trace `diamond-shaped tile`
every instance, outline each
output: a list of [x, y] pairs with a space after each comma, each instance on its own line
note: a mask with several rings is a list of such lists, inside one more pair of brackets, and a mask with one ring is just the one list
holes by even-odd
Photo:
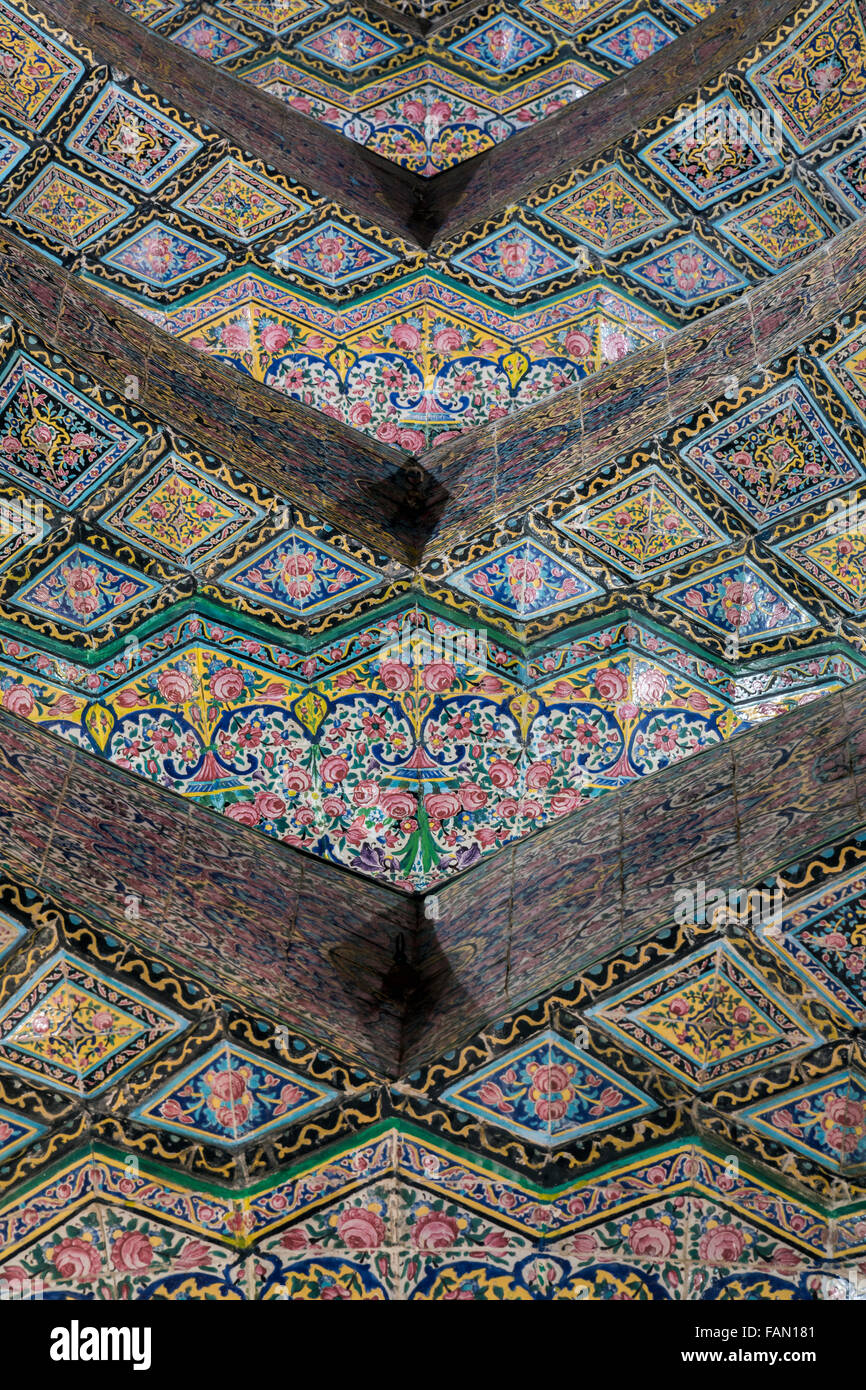
[[159, 288], [170, 287], [219, 264], [225, 259], [222, 253], [207, 246], [157, 220], [153, 220], [110, 253], [102, 258], [105, 264], [121, 270]]
[[11, 220], [44, 235], [69, 250], [78, 251], [121, 221], [131, 210], [131, 206], [90, 181], [53, 162], [47, 165], [9, 207], [7, 214]]
[[574, 1141], [598, 1130], [621, 1124], [654, 1108], [648, 1096], [552, 1030], [531, 1039], [447, 1089], [440, 1100], [532, 1142], [550, 1147]]
[[667, 26], [644, 10], [623, 22], [598, 39], [592, 41], [588, 46], [599, 53], [621, 63], [628, 68], [636, 66], [673, 41], [677, 37]]
[[54, 39], [50, 37], [32, 20], [4, 1], [0, 0], [0, 51], [4, 59], [0, 77], [0, 110], [33, 134], [42, 131], [58, 112], [78, 82], [84, 71], [83, 64]]
[[0, 382], [0, 471], [66, 509], [81, 501], [127, 457], [140, 442], [138, 434], [22, 353], [15, 355]]
[[834, 886], [800, 901], [783, 913], [776, 932], [767, 936], [767, 944], [784, 958], [788, 968], [796, 974], [811, 991], [816, 990], [851, 1023], [858, 1025], [866, 1024], [866, 927], [866, 878], [861, 873], [847, 876]]
[[135, 1111], [135, 1117], [161, 1128], [208, 1142], [234, 1146], [250, 1142], [296, 1122], [334, 1101], [336, 1091], [229, 1043], [220, 1043], [160, 1089], [158, 1093]]
[[734, 560], [664, 591], [662, 599], [724, 638], [734, 633], [743, 643], [766, 636], [792, 632], [814, 625], [814, 619], [773, 580], [754, 564], [743, 560]]
[[711, 943], [684, 959], [650, 975], [591, 1008], [587, 1013], [602, 1027], [695, 1089], [706, 1090], [749, 1072], [765, 1068], [817, 1046], [822, 1039], [789, 1007], [785, 1000], [726, 943], [720, 947]]
[[864, 477], [863, 465], [857, 461], [817, 404], [804, 382], [795, 376], [709, 430], [681, 451], [684, 458], [720, 490], [745, 517], [762, 526], [857, 482]]
[[835, 234], [837, 230], [809, 193], [796, 182], [759, 198], [720, 220], [718, 227], [721, 232], [765, 268], [775, 273], [791, 265]]
[[102, 517], [102, 524], [114, 533], [167, 559], [189, 565], [198, 564], [212, 557], [231, 541], [239, 538], [264, 513], [173, 453], [158, 464], [118, 505]]
[[399, 51], [400, 45], [388, 36], [369, 25], [349, 16], [335, 22], [296, 44], [297, 51], [323, 61], [345, 72], [357, 72]]
[[565, 516], [558, 524], [560, 528], [578, 537], [582, 544], [637, 578], [664, 570], [723, 544], [726, 538], [699, 507], [656, 466], [650, 466], [629, 479], [615, 485]]
[[73, 545], [20, 589], [10, 601], [13, 605], [55, 620], [79, 632], [92, 630], [158, 591], [159, 585], [117, 561], [110, 560], [85, 545]]
[[35, 973], [0, 1011], [0, 1061], [8, 1069], [69, 1093], [98, 1093], [185, 1029], [184, 1020], [130, 987], [96, 971], [65, 952], [58, 952]]
[[866, 1164], [866, 1079], [851, 1071], [845, 1071], [776, 1097], [772, 1102], [764, 1102], [741, 1111], [738, 1117], [741, 1121], [778, 1142], [826, 1165], [840, 1170]]
[[832, 512], [829, 518], [773, 548], [788, 562], [792, 564], [849, 611], [860, 612], [866, 601], [866, 502], [861, 501], [850, 520], [845, 513], [843, 499], [838, 499], [844, 510]]
[[515, 19], [503, 15], [494, 17], [464, 37], [449, 45], [450, 52], [495, 73], [506, 73], [532, 61], [550, 49], [550, 42]]
[[345, 284], [396, 263], [396, 257], [365, 237], [336, 221], [329, 220], [274, 251], [271, 258], [284, 272], [296, 269], [315, 279], [332, 286]]
[[247, 167], [231, 156], [226, 156], [175, 202], [177, 208], [218, 231], [236, 240], [250, 242], [285, 225], [310, 209], [306, 204], [283, 191], [277, 184]]
[[578, 184], [574, 188], [552, 200], [541, 209], [544, 216], [602, 253], [616, 252], [672, 226], [674, 221], [669, 210], [627, 173], [614, 164]]
[[253, 44], [218, 19], [200, 14], [183, 25], [171, 35], [172, 41], [201, 57], [219, 64], [248, 51], [253, 48]]
[[496, 551], [485, 560], [457, 572], [449, 582], [456, 588], [488, 606], [519, 618], [536, 617], [581, 603], [600, 594], [602, 590], [575, 566], [538, 543], [530, 540], [518, 540]]
[[45, 1127], [3, 1107], [0, 1107], [0, 1162], [4, 1162], [14, 1153], [30, 1144], [45, 1132]]
[[375, 571], [295, 528], [227, 572], [222, 582], [260, 602], [264, 602], [298, 615], [320, 612], [340, 602], [355, 598], [381, 582], [381, 577]]
[[851, 210], [856, 217], [862, 216], [866, 211], [866, 136], [848, 150], [826, 161], [820, 168], [820, 172], [831, 188]]
[[779, 46], [749, 71], [748, 79], [761, 98], [781, 120], [787, 136], [799, 152], [810, 150], [859, 120], [866, 112], [866, 26], [857, 0], [829, 0], [813, 13]]
[[574, 269], [576, 261], [520, 224], [512, 223], [453, 257], [453, 263], [464, 268], [482, 280], [504, 290], [519, 290], [544, 283], [555, 276]]
[[748, 283], [744, 276], [696, 236], [689, 236], [672, 245], [651, 253], [626, 267], [628, 274], [638, 281], [655, 289], [675, 303], [688, 307], [743, 289]]
[[746, 113], [729, 93], [724, 93], [676, 124], [664, 135], [651, 142], [641, 153], [641, 159], [668, 182], [697, 209], [706, 208], [782, 168], [781, 163], [772, 146], [766, 143], [752, 116]]
[[7, 177], [27, 152], [29, 148], [25, 142], [17, 139], [6, 132], [0, 131], [0, 183]]
[[7, 915], [0, 912], [0, 960], [14, 949], [26, 935], [26, 929]]
[[298, 26], [323, 8], [323, 0], [270, 0], [217, 0], [217, 8], [248, 22], [270, 34], [281, 35]]
[[156, 106], [143, 101], [112, 83], [105, 88], [66, 141], [67, 147], [97, 167], [145, 192], [151, 192], [182, 167], [201, 147], [201, 142], [162, 113]]
[[821, 367], [833, 385], [853, 409], [854, 413], [866, 423], [866, 328], [861, 327], [845, 337], [822, 361]]

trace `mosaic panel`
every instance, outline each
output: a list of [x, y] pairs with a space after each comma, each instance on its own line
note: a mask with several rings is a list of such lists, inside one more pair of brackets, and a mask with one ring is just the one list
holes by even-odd
[[50, 242], [72, 251], [79, 251], [115, 226], [131, 211], [130, 205], [89, 180], [73, 173], [58, 163], [51, 163], [8, 208], [8, 215], [12, 221], [46, 236]]
[[0, 69], [0, 110], [33, 134], [41, 132], [59, 112], [85, 72], [82, 63], [54, 38], [49, 36], [31, 19], [4, 1], [0, 5], [0, 53], [3, 59]]
[[91, 164], [147, 193], [152, 192], [182, 167], [201, 146], [201, 142], [190, 136], [184, 127], [168, 118], [154, 104], [143, 101], [114, 84], [109, 84], [66, 140], [67, 148], [83, 157]]
[[837, 1168], [866, 1164], [866, 1080], [855, 1073], [847, 1072], [801, 1088], [777, 1098], [772, 1105], [762, 1104], [743, 1111], [742, 1118], [763, 1133], [821, 1162]]
[[17, 591], [13, 603], [32, 612], [50, 617], [78, 631], [97, 628], [159, 590], [158, 584], [117, 561], [108, 559], [86, 545], [72, 545], [36, 577]]

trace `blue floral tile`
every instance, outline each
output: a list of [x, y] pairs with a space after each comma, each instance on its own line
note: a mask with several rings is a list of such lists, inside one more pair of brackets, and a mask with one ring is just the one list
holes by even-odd
[[780, 1143], [824, 1164], [840, 1169], [866, 1164], [866, 1079], [850, 1070], [810, 1084], [740, 1112], [738, 1119]]
[[219, 64], [249, 51], [255, 46], [217, 18], [199, 15], [183, 25], [171, 35], [172, 41], [201, 57]]
[[687, 307], [741, 290], [749, 283], [744, 276], [696, 236], [689, 236], [672, 245], [652, 253], [624, 268], [631, 277], [656, 290], [675, 303]]
[[108, 84], [65, 142], [68, 149], [81, 156], [93, 165], [148, 194], [186, 164], [201, 147], [201, 142], [166, 116], [156, 107], [126, 92], [115, 84]]
[[866, 879], [860, 874], [845, 879], [832, 887], [796, 904], [782, 916], [778, 932], [767, 936], [767, 945], [784, 958], [786, 964], [810, 991], [817, 991], [835, 1011], [856, 1027], [866, 1024]]
[[602, 593], [601, 589], [576, 567], [534, 541], [519, 540], [495, 552], [482, 563], [462, 569], [449, 581], [454, 587], [486, 605], [518, 618], [536, 617], [581, 603]]
[[621, 63], [628, 68], [636, 66], [676, 39], [676, 34], [660, 21], [644, 11], [623, 22], [607, 33], [589, 44], [590, 48], [603, 55]]
[[154, 220], [103, 258], [105, 264], [135, 276], [150, 285], [160, 288], [168, 288], [223, 262], [225, 258], [223, 254], [177, 231], [158, 220]]
[[627, 172], [614, 164], [598, 172], [539, 208], [544, 217], [596, 250], [605, 254], [620, 251], [653, 235], [667, 230], [675, 224], [675, 219], [667, 208]]
[[296, 1122], [331, 1103], [338, 1096], [336, 1091], [229, 1043], [220, 1043], [174, 1078], [134, 1112], [134, 1117], [166, 1130], [206, 1142], [216, 1141], [232, 1147], [252, 1141]]
[[227, 572], [221, 581], [231, 588], [296, 615], [318, 613], [349, 599], [354, 599], [382, 582], [381, 575], [366, 566], [295, 528]]
[[820, 173], [831, 189], [851, 211], [857, 218], [866, 214], [866, 136], [848, 150], [828, 160], [820, 166]]
[[274, 251], [271, 257], [283, 272], [298, 270], [330, 286], [340, 286], [395, 264], [396, 256], [338, 222], [329, 220]]
[[774, 581], [755, 565], [741, 559], [717, 567], [702, 576], [696, 576], [664, 592], [662, 599], [726, 640], [733, 633], [742, 641], [756, 640], [761, 637], [797, 631], [814, 625], [814, 619]]
[[640, 158], [697, 209], [706, 208], [759, 181], [782, 167], [781, 162], [771, 145], [767, 144], [753, 118], [728, 93], [724, 93], [693, 114], [683, 119], [664, 135], [651, 142], [641, 153]]
[[765, 269], [777, 274], [834, 236], [838, 230], [807, 191], [795, 181], [756, 199], [723, 218], [717, 224], [718, 230]]
[[469, 271], [483, 281], [503, 290], [519, 290], [538, 285], [575, 268], [576, 261], [518, 223], [512, 223], [453, 257], [453, 263]]
[[4, 131], [0, 131], [0, 182], [4, 181], [28, 151], [29, 147], [25, 142]]
[[825, 415], [802, 379], [795, 375], [704, 433], [681, 451], [684, 460], [706, 477], [747, 519], [761, 526], [862, 481], [864, 470]]
[[79, 632], [86, 632], [94, 629], [159, 591], [160, 585], [126, 566], [99, 554], [86, 545], [73, 545], [20, 589], [10, 601], [15, 606], [54, 620]]
[[66, 509], [85, 499], [140, 443], [140, 436], [88, 398], [79, 393], [23, 353], [15, 354], [0, 381], [0, 472]]
[[534, 1038], [447, 1089], [441, 1097], [442, 1101], [529, 1140], [550, 1147], [580, 1139], [602, 1128], [607, 1128], [653, 1110], [653, 1102], [643, 1093], [551, 1030]]
[[461, 58], [495, 73], [506, 73], [530, 62], [550, 49], [549, 41], [535, 33], [518, 20], [502, 15], [493, 18], [461, 39], [449, 45], [449, 51]]
[[0, 1106], [0, 1163], [5, 1162], [13, 1153], [30, 1144], [45, 1131], [46, 1127]]
[[399, 51], [401, 46], [387, 35], [351, 16], [347, 16], [334, 22], [323, 29], [296, 44], [295, 51], [320, 60], [347, 73], [357, 72]]
[[274, 232], [310, 210], [308, 205], [287, 193], [271, 180], [255, 171], [230, 155], [221, 160], [178, 199], [175, 204], [177, 209], [222, 234], [245, 243], [253, 242], [269, 232]]

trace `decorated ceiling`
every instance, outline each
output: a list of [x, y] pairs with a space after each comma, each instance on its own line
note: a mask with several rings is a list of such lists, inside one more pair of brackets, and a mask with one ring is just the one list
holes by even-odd
[[[726, 6], [670, 0], [371, 6], [284, 1], [0, 4], [0, 868], [0, 1280], [40, 1280], [50, 1296], [82, 1298], [861, 1298], [866, 1237], [866, 1093], [860, 708], [866, 596], [866, 22], [857, 0]], [[183, 815], [182, 844], [236, 845], [267, 875], [299, 874], [313, 917], [306, 936], [262, 924], [265, 892], [239, 916], [196, 890], [205, 866], [159, 862]], [[703, 803], [707, 768], [737, 768], [735, 781], [670, 841], [695, 882], [765, 895], [773, 923], [696, 901], [676, 918], [673, 879], [637, 882], [671, 804]], [[578, 943], [555, 940], [556, 904], [588, 891], [606, 911], [615, 880], [623, 902]], [[843, 720], [846, 814], [826, 817], [814, 784], [838, 761]], [[793, 785], [787, 771], [796, 728], [819, 759]], [[621, 845], [627, 809], [659, 788], [641, 832]], [[790, 807], [749, 805], [750, 776], [766, 779]], [[590, 825], [608, 851], [567, 859]], [[156, 917], [138, 911], [157, 881], [167, 886]], [[353, 893], [368, 924], [348, 943]]]

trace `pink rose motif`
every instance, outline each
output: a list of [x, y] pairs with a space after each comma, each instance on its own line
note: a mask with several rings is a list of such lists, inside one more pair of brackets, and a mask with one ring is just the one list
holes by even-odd
[[475, 783], [462, 783], [458, 789], [458, 795], [463, 809], [468, 812], [479, 810], [487, 803], [488, 797], [486, 792]]
[[122, 1232], [114, 1242], [111, 1251], [111, 1262], [116, 1269], [126, 1272], [135, 1272], [147, 1268], [153, 1261], [153, 1251], [149, 1238], [141, 1231]]
[[460, 333], [455, 327], [447, 326], [436, 332], [433, 338], [433, 345], [436, 351], [442, 355], [458, 351], [462, 345], [462, 337]]
[[349, 411], [349, 420], [351, 424], [359, 428], [368, 424], [372, 418], [372, 410], [369, 404], [365, 401], [358, 401], [353, 404]]
[[11, 685], [3, 694], [2, 701], [3, 708], [14, 714], [23, 717], [29, 716], [34, 707], [34, 698], [31, 692], [27, 687], [20, 684]]
[[186, 702], [192, 698], [194, 691], [193, 681], [187, 673], [175, 670], [167, 670], [159, 673], [157, 677], [157, 687], [161, 696], [170, 704], [179, 705]]
[[375, 781], [365, 779], [357, 783], [352, 791], [352, 799], [354, 804], [361, 807], [368, 807], [376, 804], [379, 799], [379, 788]]
[[635, 1254], [648, 1256], [652, 1258], [662, 1258], [671, 1254], [675, 1248], [676, 1240], [673, 1230], [663, 1222], [647, 1218], [636, 1220], [631, 1228], [628, 1239], [630, 1248]]
[[321, 764], [321, 775], [324, 782], [331, 783], [338, 783], [344, 780], [348, 773], [349, 767], [347, 760], [342, 756], [334, 754], [325, 757]]
[[658, 704], [667, 690], [667, 679], [662, 672], [652, 669], [639, 671], [636, 683], [638, 700], [645, 705], [651, 705]]
[[56, 1269], [63, 1279], [75, 1280], [80, 1283], [88, 1283], [94, 1281], [100, 1274], [100, 1255], [91, 1242], [79, 1237], [71, 1237], [60, 1242], [53, 1252], [52, 1257]]
[[584, 333], [577, 331], [571, 331], [565, 337], [564, 344], [567, 352], [570, 356], [581, 359], [590, 355], [592, 351], [592, 343], [590, 338]]
[[227, 665], [215, 673], [209, 680], [209, 689], [214, 699], [220, 703], [232, 702], [240, 696], [244, 689], [244, 679], [240, 671]]
[[344, 815], [347, 809], [346, 803], [339, 797], [334, 796], [324, 797], [322, 804], [323, 809], [327, 815], [338, 817]]
[[259, 816], [252, 802], [235, 802], [227, 808], [224, 814], [238, 823], [253, 826], [258, 824]]
[[260, 335], [262, 345], [267, 352], [273, 354], [281, 351], [290, 341], [290, 334], [284, 326], [279, 324], [271, 324], [264, 328]]
[[415, 798], [409, 793], [404, 791], [386, 791], [381, 798], [381, 804], [386, 813], [394, 819], [401, 820], [414, 816], [417, 809]]
[[312, 785], [312, 777], [306, 769], [297, 767], [284, 768], [282, 779], [284, 787], [291, 792], [300, 792], [309, 790]]
[[433, 693], [440, 693], [449, 688], [453, 684], [455, 676], [455, 667], [449, 661], [434, 661], [425, 666], [423, 674], [424, 685], [426, 690]]
[[495, 760], [489, 768], [489, 777], [494, 786], [501, 789], [514, 785], [517, 775], [516, 770], [512, 764], [505, 760]]
[[284, 1248], [288, 1250], [295, 1251], [304, 1249], [308, 1246], [308, 1241], [307, 1237], [302, 1230], [297, 1229], [286, 1232], [280, 1239], [279, 1244]]
[[604, 700], [616, 703], [624, 699], [628, 691], [628, 678], [622, 670], [614, 667], [606, 667], [598, 670], [595, 675], [595, 685]]
[[431, 1211], [418, 1215], [413, 1234], [413, 1241], [418, 1249], [435, 1251], [446, 1249], [455, 1243], [458, 1235], [457, 1221], [444, 1214]]
[[398, 427], [393, 421], [384, 421], [376, 428], [376, 437], [381, 441], [390, 444], [396, 442], [399, 432]]
[[426, 112], [422, 102], [414, 100], [409, 100], [404, 103], [401, 109], [404, 119], [410, 123], [420, 123], [424, 121]]
[[275, 820], [286, 813], [286, 803], [278, 796], [265, 790], [256, 793], [253, 804], [262, 820]]
[[745, 1246], [745, 1240], [741, 1232], [731, 1227], [717, 1226], [703, 1235], [699, 1244], [699, 1252], [700, 1258], [714, 1264], [726, 1264], [740, 1257]]
[[399, 443], [401, 447], [411, 452], [423, 449], [425, 445], [425, 437], [422, 431], [408, 428], [404, 428], [399, 431]]
[[221, 338], [222, 346], [229, 351], [248, 351], [250, 347], [249, 331], [245, 325], [235, 324], [230, 324], [222, 327]]
[[834, 1124], [850, 1128], [858, 1128], [863, 1125], [866, 1115], [863, 1104], [839, 1095], [828, 1095], [825, 1100], [824, 1108], [826, 1117]]
[[566, 814], [578, 808], [582, 803], [582, 797], [579, 791], [568, 789], [553, 794], [550, 800], [550, 810], [556, 815]]
[[533, 789], [542, 789], [547, 786], [552, 776], [552, 768], [549, 764], [542, 762], [535, 762], [529, 765], [526, 775], [526, 787]]
[[405, 663], [395, 660], [386, 660], [380, 663], [379, 672], [380, 679], [388, 691], [397, 692], [408, 689], [412, 682], [412, 670]]
[[403, 350], [413, 350], [419, 348], [422, 340], [420, 332], [413, 326], [407, 323], [394, 325], [391, 331], [391, 338], [396, 347]]
[[337, 1221], [337, 1227], [340, 1237], [349, 1248], [356, 1249], [376, 1249], [382, 1244], [385, 1234], [384, 1222], [379, 1214], [370, 1208], [353, 1207], [341, 1213]]
[[425, 796], [424, 805], [428, 815], [433, 819], [441, 821], [459, 814], [461, 807], [461, 802], [458, 796], [450, 792], [432, 793]]
[[570, 1243], [570, 1249], [573, 1254], [577, 1256], [592, 1256], [596, 1251], [598, 1242], [596, 1236], [592, 1231], [575, 1235]]

